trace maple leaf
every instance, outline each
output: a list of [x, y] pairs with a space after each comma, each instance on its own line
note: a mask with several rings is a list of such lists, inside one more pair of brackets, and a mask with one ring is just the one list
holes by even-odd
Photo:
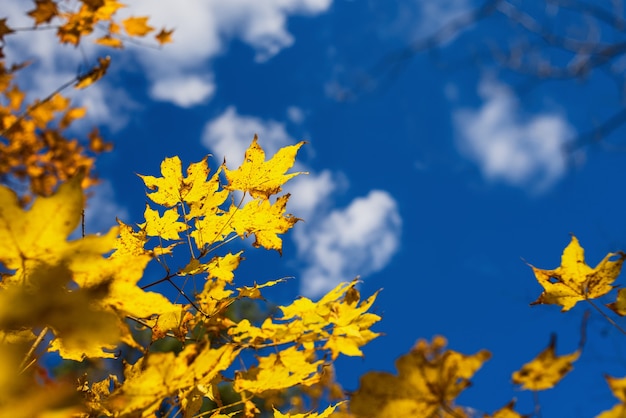
[[6, 24], [7, 18], [3, 18], [1, 19], [0, 20], [0, 42], [4, 42], [4, 36], [16, 32]]
[[190, 164], [187, 170], [187, 177], [183, 178], [181, 161], [179, 156], [164, 158], [160, 166], [162, 177], [158, 178], [153, 176], [139, 175], [148, 189], [155, 192], [146, 195], [155, 203], [167, 207], [172, 207], [183, 202], [189, 204], [191, 211], [189, 218], [214, 213], [215, 209], [226, 200], [228, 192], [218, 192], [219, 185], [218, 170], [208, 182], [207, 177], [209, 173], [207, 162], [207, 157], [197, 163]]
[[167, 240], [180, 240], [179, 232], [187, 230], [188, 226], [184, 223], [177, 221], [181, 217], [175, 207], [165, 211], [162, 217], [160, 216], [158, 211], [152, 210], [147, 204], [144, 214], [146, 222], [138, 225], [145, 230], [148, 236], [158, 236]]
[[89, 236], [77, 241], [67, 242], [67, 238], [80, 222], [84, 199], [81, 183], [82, 177], [78, 175], [67, 183], [61, 185], [53, 196], [37, 198], [28, 211], [20, 206], [18, 197], [13, 191], [0, 185], [0, 262], [9, 269], [17, 270], [16, 275], [25, 274], [28, 267], [39, 262], [54, 265], [62, 263], [80, 264], [83, 262], [77, 257], [90, 257], [86, 262], [92, 262], [94, 257], [101, 258], [101, 255], [112, 248], [118, 228], [114, 228], [106, 235], [101, 237]]
[[287, 181], [303, 172], [299, 172], [288, 174], [284, 173], [293, 166], [297, 152], [304, 142], [282, 148], [269, 160], [265, 162], [265, 153], [258, 143], [258, 138], [256, 134], [250, 146], [245, 153], [244, 161], [238, 169], [234, 170], [224, 169], [228, 184], [225, 188], [228, 190], [239, 190], [250, 193], [251, 196], [266, 199], [271, 195], [278, 193], [282, 190], [281, 186]]
[[[593, 269], [584, 262], [584, 251], [576, 237], [572, 234], [571, 243], [563, 250], [561, 266], [553, 270], [543, 270], [530, 265], [538, 281], [543, 286], [544, 291], [532, 305], [541, 304], [554, 304], [562, 306], [562, 312], [568, 311], [579, 301], [597, 298], [604, 295], [613, 289], [612, 284], [619, 274], [626, 254], [622, 252], [607, 254], [603, 260]], [[617, 256], [617, 260], [610, 259]]]
[[621, 402], [613, 407], [611, 410], [605, 411], [598, 415], [596, 418], [623, 418], [626, 414], [626, 377], [622, 378], [616, 378], [606, 375], [605, 374], [605, 379], [611, 390], [616, 398], [618, 398]]
[[156, 36], [155, 34], [155, 38], [159, 43], [160, 45], [164, 45], [164, 44], [173, 42], [172, 37], [174, 30], [166, 30], [163, 28]]
[[130, 17], [121, 21], [126, 33], [130, 36], [145, 36], [150, 32], [154, 30], [154, 28], [148, 25], [148, 17]]
[[350, 410], [358, 416], [366, 416], [370, 418], [405, 418], [438, 416], [447, 417], [466, 417], [462, 409], [453, 407], [452, 402], [470, 383], [470, 379], [474, 374], [491, 355], [484, 350], [472, 355], [466, 355], [450, 350], [443, 351], [447, 341], [442, 337], [435, 337], [430, 345], [421, 339], [411, 351], [396, 361], [398, 376], [383, 372], [370, 372], [361, 377], [359, 389], [353, 394], [350, 404]]
[[35, 24], [36, 26], [41, 24], [50, 22], [51, 20], [59, 14], [56, 2], [52, 0], [35, 0], [36, 8], [26, 13], [30, 16], [35, 20]]
[[[120, 3], [116, 0], [104, 0], [104, 3], [102, 5], [102, 0], [82, 0], [84, 4], [86, 4], [90, 10], [94, 11], [94, 18], [97, 20], [110, 20], [117, 10], [121, 8], [128, 7], [124, 4]], [[109, 30], [113, 33], [120, 33], [117, 31], [112, 31], [110, 26]], [[96, 9], [97, 4], [101, 4]], [[112, 21], [110, 25], [115, 25]]]
[[522, 389], [535, 391], [549, 389], [553, 387], [573, 368], [572, 363], [578, 359], [580, 355], [580, 349], [574, 352], [563, 356], [556, 356], [555, 352], [556, 342], [556, 336], [552, 335], [548, 347], [544, 350], [534, 359], [530, 362], [524, 365], [520, 370], [513, 373], [512, 377], [513, 383], [522, 385]]
[[234, 387], [236, 391], [248, 391], [254, 393], [259, 393], [269, 390], [279, 390], [289, 388], [300, 384], [306, 386], [317, 382], [320, 378], [319, 371], [323, 362], [322, 360], [310, 361], [311, 353], [305, 350], [299, 350], [295, 347], [289, 347], [276, 353], [272, 353], [265, 357], [258, 358], [259, 364], [250, 368], [249, 370], [243, 373], [238, 373], [235, 378]]
[[255, 235], [255, 241], [252, 245], [257, 248], [261, 246], [266, 249], [275, 249], [282, 255], [282, 241], [277, 234], [285, 234], [299, 219], [289, 214], [285, 214], [286, 206], [290, 194], [278, 198], [274, 204], [271, 204], [269, 200], [264, 200], [260, 202], [257, 200], [253, 200], [247, 203], [243, 208], [231, 207], [230, 215], [232, 216], [232, 227], [238, 235], [243, 236], [251, 234]]
[[99, 63], [88, 72], [82, 76], [78, 77], [77, 82], [75, 86], [76, 89], [83, 89], [94, 83], [100, 79], [105, 75], [110, 63], [112, 57], [108, 56], [103, 58], [101, 57], [97, 59]]

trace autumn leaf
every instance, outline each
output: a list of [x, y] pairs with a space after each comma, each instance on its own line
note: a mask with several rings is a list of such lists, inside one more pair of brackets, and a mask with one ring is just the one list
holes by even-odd
[[462, 410], [453, 406], [454, 399], [466, 388], [470, 385], [470, 379], [486, 360], [491, 357], [490, 353], [484, 350], [472, 355], [466, 355], [450, 350], [443, 351], [447, 341], [442, 337], [435, 337], [430, 345], [421, 339], [410, 352], [396, 360], [398, 375], [382, 372], [370, 372], [362, 376], [358, 390], [353, 394], [350, 404], [351, 411], [358, 416], [373, 418], [406, 418], [440, 416], [445, 417], [466, 417]]
[[48, 23], [55, 17], [59, 14], [56, 2], [52, 0], [35, 0], [36, 8], [28, 12], [28, 15], [32, 17], [35, 21], [35, 25], [39, 25], [43, 23]]
[[530, 362], [524, 365], [520, 370], [513, 373], [512, 377], [513, 383], [521, 385], [522, 389], [536, 391], [549, 389], [555, 386], [573, 367], [572, 363], [578, 359], [580, 355], [580, 349], [570, 354], [559, 356], [555, 355], [556, 340], [556, 336], [552, 335], [549, 346]]
[[146, 222], [138, 225], [145, 230], [148, 236], [157, 236], [167, 240], [179, 240], [180, 238], [179, 233], [186, 230], [188, 227], [184, 222], [178, 222], [180, 216], [176, 208], [169, 209], [165, 211], [162, 217], [160, 215], [158, 211], [151, 209], [147, 204], [144, 214]]
[[171, 352], [163, 353], [152, 353], [148, 356], [143, 357], [132, 366], [127, 366], [124, 372], [125, 381], [114, 390], [108, 400], [108, 405], [115, 410], [119, 416], [136, 416], [140, 411], [142, 416], [148, 416], [157, 411], [163, 399], [175, 395], [183, 398], [195, 388], [206, 388], [211, 386], [214, 378], [221, 372], [227, 369], [240, 351], [231, 345], [224, 345], [218, 348], [211, 348], [201, 344], [189, 344], [177, 355]]
[[259, 201], [253, 200], [249, 202], [241, 209], [233, 206], [229, 214], [232, 218], [232, 227], [239, 236], [255, 235], [254, 247], [262, 247], [266, 249], [273, 249], [282, 254], [282, 241], [278, 235], [286, 233], [299, 219], [289, 214], [285, 214], [286, 206], [290, 194], [287, 194], [278, 198], [273, 204], [268, 200]]
[[145, 36], [150, 32], [154, 30], [154, 28], [148, 25], [148, 17], [130, 17], [121, 21], [126, 33], [130, 36]]
[[4, 18], [0, 19], [0, 42], [3, 42], [4, 38], [4, 36], [15, 32], [15, 31], [6, 24], [7, 18]]
[[234, 387], [237, 392], [246, 391], [253, 393], [260, 393], [269, 390], [277, 390], [289, 388], [298, 385], [310, 385], [318, 381], [320, 377], [319, 373], [323, 360], [310, 360], [311, 354], [304, 350], [300, 350], [295, 347], [289, 347], [276, 353], [272, 353], [267, 356], [258, 358], [259, 366], [253, 366], [246, 372], [238, 374], [235, 379]]
[[609, 386], [615, 397], [619, 399], [621, 402], [613, 407], [611, 410], [602, 412], [595, 418], [623, 418], [626, 414], [626, 377], [622, 378], [616, 378], [606, 375], [605, 374], [605, 378]]
[[95, 40], [94, 42], [100, 45], [119, 49], [123, 48], [123, 43], [119, 38], [113, 37], [110, 35], [105, 35]]
[[172, 37], [174, 30], [166, 30], [163, 28], [156, 36], [155, 34], [155, 38], [159, 43], [160, 45], [164, 45], [164, 44], [173, 42]]
[[12, 89], [5, 92], [5, 95], [9, 101], [9, 107], [13, 110], [18, 110], [21, 108], [23, 100], [26, 94], [20, 90], [17, 86], [13, 86]]
[[[562, 312], [568, 311], [579, 301], [598, 298], [613, 290], [612, 284], [620, 273], [626, 254], [622, 252], [607, 254], [603, 260], [593, 269], [584, 262], [584, 251], [576, 237], [572, 235], [571, 243], [565, 249], [562, 256], [561, 266], [553, 270], [543, 270], [530, 265], [538, 281], [543, 286], [544, 291], [532, 305], [541, 304], [554, 304], [562, 306]], [[610, 259], [618, 256], [617, 260]]]
[[230, 170], [225, 168], [224, 172], [228, 181], [227, 190], [239, 190], [250, 193], [251, 197], [267, 199], [272, 195], [280, 192], [283, 184], [290, 179], [298, 175], [304, 173], [300, 172], [288, 174], [284, 173], [293, 166], [297, 152], [304, 142], [282, 148], [269, 160], [265, 162], [265, 153], [258, 143], [258, 138], [255, 134], [253, 141], [245, 154], [244, 163], [236, 170]]
[[110, 64], [111, 58], [112, 57], [108, 56], [103, 58], [102, 57], [98, 58], [99, 63], [87, 73], [79, 77], [75, 86], [76, 89], [81, 89], [85, 88], [94, 83], [100, 79], [104, 76]]

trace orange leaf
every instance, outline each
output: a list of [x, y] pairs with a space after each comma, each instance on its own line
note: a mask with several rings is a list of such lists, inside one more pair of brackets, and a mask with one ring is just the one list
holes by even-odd
[[154, 30], [154, 28], [148, 25], [148, 17], [130, 17], [122, 21], [122, 25], [123, 25], [126, 32], [129, 36], [145, 36], [150, 32]]
[[173, 42], [172, 38], [172, 34], [175, 30], [166, 30], [163, 28], [156, 36], [155, 34], [155, 38], [159, 43], [160, 45], [164, 45], [164, 44]]
[[28, 12], [28, 15], [32, 17], [35, 21], [35, 25], [39, 25], [43, 23], [49, 23], [53, 18], [59, 14], [56, 2], [52, 0], [35, 0], [36, 5], [35, 9]]
[[2, 18], [4, 19], [0, 19], [0, 42], [3, 41], [4, 36], [8, 34], [14, 33], [14, 30], [12, 29], [6, 24], [7, 18]]
[[110, 56], [103, 58], [99, 58], [99, 64], [93, 68], [87, 73], [84, 75], [79, 77], [76, 85], [75, 86], [76, 89], [82, 89], [87, 87], [102, 78], [105, 74], [107, 70], [111, 60]]
[[117, 38], [113, 38], [113, 37], [109, 35], [106, 35], [102, 37], [95, 40], [94, 42], [100, 45], [106, 46], [119, 49], [123, 48], [123, 44], [121, 40]]

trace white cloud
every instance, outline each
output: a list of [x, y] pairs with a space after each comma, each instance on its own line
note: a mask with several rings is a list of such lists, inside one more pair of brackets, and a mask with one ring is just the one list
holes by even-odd
[[85, 210], [85, 228], [87, 233], [95, 233], [99, 232], [104, 233], [111, 227], [117, 225], [116, 217], [122, 220], [127, 220], [129, 216], [127, 209], [117, 204], [115, 200], [115, 194], [110, 182], [102, 179], [101, 183], [90, 189]]
[[[158, 51], [137, 49], [137, 54], [147, 76], [157, 86], [150, 88], [154, 99], [167, 100], [186, 107], [206, 102], [214, 90], [213, 76], [210, 66], [211, 60], [223, 52], [232, 39], [239, 39], [254, 49], [257, 62], [269, 59], [294, 43], [294, 39], [287, 29], [287, 18], [292, 15], [316, 15], [328, 9], [333, 0], [238, 0], [222, 1], [184, 0], [156, 2], [152, 0], [135, 0], [130, 9], [122, 10], [120, 14], [128, 13], [149, 15], [153, 26], [174, 28], [174, 43]], [[197, 91], [190, 90], [165, 93], [169, 86], [183, 85], [190, 76], [196, 77], [196, 82], [202, 81], [201, 90], [206, 94], [202, 95]]]
[[479, 165], [484, 176], [491, 181], [501, 181], [515, 186], [527, 188], [534, 192], [541, 192], [550, 187], [564, 175], [566, 168], [566, 157], [563, 150], [565, 144], [573, 136], [573, 129], [562, 115], [555, 113], [544, 113], [536, 115], [526, 115], [518, 111], [518, 103], [516, 97], [507, 87], [492, 80], [485, 79], [480, 83], [479, 92], [485, 103], [477, 110], [461, 109], [454, 113], [454, 124], [457, 131], [457, 145], [461, 153]]
[[300, 108], [296, 106], [291, 106], [287, 108], [287, 116], [290, 121], [295, 124], [301, 124], [304, 120], [305, 119], [305, 115], [304, 111]]
[[155, 81], [150, 90], [150, 94], [154, 99], [164, 101], [169, 101], [181, 107], [187, 108], [206, 101], [212, 96], [215, 90], [215, 86], [212, 80], [204, 79], [200, 77], [191, 76], [184, 78], [168, 78]]
[[331, 289], [342, 281], [348, 281], [357, 276], [365, 276], [381, 270], [387, 265], [399, 247], [402, 221], [395, 200], [386, 192], [374, 189], [365, 197], [354, 199], [346, 209], [335, 209], [314, 223], [306, 223], [296, 230], [294, 235], [298, 251], [307, 265], [302, 273], [301, 291], [304, 295], [312, 297], [318, 296]]
[[227, 166], [232, 169], [237, 167], [242, 163], [245, 152], [256, 133], [259, 137], [259, 141], [267, 156], [271, 156], [282, 147], [297, 142], [287, 134], [284, 124], [272, 120], [266, 121], [256, 117], [239, 115], [235, 107], [230, 106], [220, 115], [206, 124], [202, 136], [202, 144], [207, 147], [216, 159], [221, 162], [224, 157], [226, 158]]
[[294, 178], [287, 183], [284, 188], [285, 192], [292, 193], [288, 204], [289, 212], [308, 223], [317, 222], [320, 215], [325, 214], [328, 210], [329, 199], [336, 192], [345, 188], [345, 180], [342, 175], [333, 173], [329, 170], [325, 170], [320, 173], [309, 172], [309, 174], [300, 175]]

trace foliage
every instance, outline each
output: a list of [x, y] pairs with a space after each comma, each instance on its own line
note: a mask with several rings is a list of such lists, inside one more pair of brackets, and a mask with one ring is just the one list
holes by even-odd
[[[268, 415], [297, 418], [470, 417], [469, 411], [455, 402], [491, 354], [486, 349], [470, 355], [447, 349], [445, 337], [422, 340], [396, 362], [397, 374], [370, 371], [361, 378], [359, 389], [347, 396], [335, 380], [333, 362], [340, 356], [363, 356], [362, 347], [381, 334], [370, 330], [382, 317], [370, 312], [378, 293], [361, 300], [356, 281], [340, 284], [316, 302], [302, 296], [258, 322], [253, 318], [233, 319], [231, 307], [246, 300], [265, 302], [264, 288], [282, 284], [283, 278], [251, 286], [236, 286], [235, 275], [244, 251], [230, 252], [233, 240], [254, 237], [253, 247], [282, 252], [282, 237], [300, 220], [286, 211], [290, 195], [281, 193], [284, 183], [302, 173], [290, 171], [303, 142], [283, 148], [268, 160], [255, 135], [242, 163], [236, 170], [223, 163], [212, 174], [206, 157], [185, 168], [178, 157], [163, 159], [160, 176], [140, 175], [151, 203], [146, 205], [143, 221], [134, 226], [121, 223], [106, 233], [71, 238], [81, 221], [86, 189], [96, 181], [92, 169], [96, 154], [112, 149], [94, 129], [88, 136], [88, 146], [66, 136], [68, 127], [87, 110], [73, 107], [61, 91], [72, 86], [81, 90], [102, 79], [112, 58], [100, 57], [98, 64], [42, 100], [25, 101], [27, 96], [16, 79], [25, 64], [8, 65], [0, 54], [0, 91], [5, 99], [0, 105], [0, 234], [0, 415], [13, 417], [54, 416], [93, 417], [203, 416], [222, 417]], [[31, 15], [34, 31], [46, 23], [55, 25], [59, 42], [77, 46], [82, 39], [106, 28], [94, 41], [105, 47], [122, 48], [125, 40], [153, 32], [145, 16], [116, 21], [114, 12], [125, 5], [113, 0], [80, 0], [75, 8], [52, 0], [36, 0]], [[626, 253], [609, 253], [594, 269], [587, 265], [579, 241], [573, 235], [556, 270], [532, 269], [544, 291], [533, 304], [557, 304], [565, 312], [584, 301], [609, 318], [592, 300], [612, 292]], [[556, 355], [556, 336], [538, 356], [512, 373], [512, 382], [532, 392], [551, 389], [563, 379], [583, 353], [584, 331], [578, 349], [570, 354]], [[608, 386], [621, 403], [598, 417], [623, 417], [626, 410], [625, 379], [606, 376]], [[56, 374], [45, 362], [58, 357], [81, 373]], [[615, 301], [606, 306], [620, 316], [626, 315], [626, 291], [620, 290]], [[490, 416], [500, 418], [522, 417], [512, 400]], [[177, 301], [151, 289], [166, 282], [180, 293]], [[0, 18], [0, 43], [20, 30]], [[161, 265], [164, 275], [156, 280], [145, 272], [150, 263]], [[172, 31], [163, 29], [154, 37], [160, 45], [171, 41]], [[185, 291], [187, 281], [199, 285], [192, 294]]]

